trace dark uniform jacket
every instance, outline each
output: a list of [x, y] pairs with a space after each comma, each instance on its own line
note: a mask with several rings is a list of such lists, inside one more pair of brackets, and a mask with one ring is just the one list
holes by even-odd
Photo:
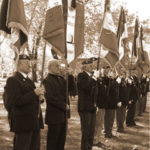
[[104, 108], [109, 109], [115, 109], [117, 108], [117, 104], [119, 101], [119, 86], [117, 82], [116, 83], [116, 79], [109, 78], [105, 76], [106, 77], [103, 77], [104, 82], [106, 87], [106, 107]]
[[[24, 78], [22, 74], [18, 72], [16, 72], [14, 76], [8, 78], [6, 84], [6, 88], [8, 99], [9, 104], [11, 107], [10, 117], [11, 127], [11, 131], [16, 132], [20, 132], [29, 131], [38, 130], [41, 128], [43, 128], [43, 121], [42, 117], [41, 110], [39, 108], [39, 100], [38, 96], [34, 93], [35, 86], [33, 82], [29, 79]], [[40, 116], [40, 117], [37, 116], [40, 114]], [[40, 111], [40, 113], [39, 114], [39, 109]]]
[[148, 81], [147, 83], [146, 78], [142, 78], [141, 80], [140, 87], [142, 96], [146, 96], [146, 95], [149, 90]]
[[[67, 118], [66, 114], [66, 80], [62, 77], [57, 75], [49, 74], [48, 74], [46, 78], [45, 78], [43, 82], [46, 92], [45, 96], [47, 105], [46, 110], [46, 116], [45, 120], [46, 124], [54, 124], [63, 123], [66, 119]], [[68, 105], [69, 103], [69, 98], [67, 101]]]
[[139, 97], [141, 92], [140, 89], [137, 77], [134, 76], [133, 81], [132, 79], [132, 84], [130, 86], [129, 97], [129, 101], [132, 100], [134, 104], [135, 103], [136, 103]]
[[126, 79], [122, 78], [121, 83], [119, 85], [119, 101], [121, 101], [123, 106], [127, 106], [129, 101], [129, 89], [128, 85], [125, 80]]
[[95, 103], [96, 105], [95, 94], [95, 90], [97, 82], [96, 80], [95, 80], [85, 72], [81, 72], [83, 73], [79, 73], [78, 76], [77, 84], [78, 90], [78, 112], [82, 112], [86, 111], [91, 112], [95, 112], [96, 110]]
[[103, 80], [101, 81], [99, 81], [98, 88], [98, 94], [97, 105], [99, 109], [102, 109], [106, 108], [106, 101], [107, 103], [106, 99], [107, 93], [106, 86]]

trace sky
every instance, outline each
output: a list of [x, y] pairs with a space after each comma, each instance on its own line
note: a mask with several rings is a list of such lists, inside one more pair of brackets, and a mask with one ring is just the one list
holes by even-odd
[[129, 11], [129, 13], [134, 13], [134, 14], [139, 16], [139, 20], [142, 21], [147, 19], [150, 18], [150, 0], [117, 0], [118, 2], [122, 1], [122, 3], [126, 3], [126, 9], [130, 10]]

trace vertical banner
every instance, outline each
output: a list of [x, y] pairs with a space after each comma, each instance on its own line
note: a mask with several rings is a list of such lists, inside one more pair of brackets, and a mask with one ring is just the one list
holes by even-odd
[[44, 30], [43, 37], [46, 41], [52, 45], [54, 51], [61, 56], [64, 57], [65, 53], [65, 44], [64, 46], [65, 40], [65, 32], [64, 30], [65, 26], [63, 12], [62, 6], [62, 2], [59, 0], [49, 0], [49, 3], [46, 15], [45, 24]]
[[68, 1], [68, 10], [67, 27], [67, 57], [68, 63], [69, 63], [79, 56], [84, 50], [84, 6], [81, 4], [77, 2], [76, 4], [76, 8], [71, 7], [71, 1], [72, 0]]
[[71, 7], [71, 0], [69, 0], [68, 3], [68, 10], [67, 25], [66, 39], [67, 43], [67, 59], [68, 63], [69, 63], [74, 60], [75, 56], [75, 46], [74, 39], [75, 25], [76, 13], [76, 9]]

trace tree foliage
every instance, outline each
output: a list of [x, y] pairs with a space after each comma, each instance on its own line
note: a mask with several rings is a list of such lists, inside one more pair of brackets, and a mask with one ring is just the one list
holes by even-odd
[[[41, 70], [42, 59], [44, 44], [45, 46], [45, 42], [42, 37], [45, 18], [48, 1], [49, 0], [23, 0], [24, 2], [25, 12], [28, 26], [29, 36], [28, 45], [28, 49], [30, 53], [36, 55], [37, 60], [36, 61], [38, 65], [36, 66], [36, 70]], [[85, 8], [85, 50], [90, 52], [93, 54], [97, 55], [99, 50], [98, 40], [100, 33], [104, 11], [104, 0], [85, 0], [85, 4], [84, 2]], [[126, 5], [121, 3], [115, 0], [111, 2], [111, 10], [113, 18], [116, 27], [117, 29], [120, 11], [120, 7], [121, 5], [125, 6]], [[126, 9], [127, 19], [129, 37], [129, 41], [133, 42], [134, 23], [135, 19], [135, 15], [133, 14], [128, 14], [128, 12]], [[146, 19], [142, 23], [144, 27], [144, 39], [146, 42], [150, 42], [150, 35], [149, 37], [150, 31], [150, 26], [149, 28], [150, 19]]]

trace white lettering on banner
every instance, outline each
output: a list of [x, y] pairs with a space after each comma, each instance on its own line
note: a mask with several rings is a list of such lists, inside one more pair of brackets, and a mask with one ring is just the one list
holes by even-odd
[[69, 63], [74, 60], [75, 56], [75, 50], [74, 37], [75, 27], [75, 23], [76, 9], [72, 9], [71, 7], [71, 10], [68, 3], [68, 11], [67, 26], [67, 40], [66, 38], [67, 42], [67, 59], [68, 63]]

